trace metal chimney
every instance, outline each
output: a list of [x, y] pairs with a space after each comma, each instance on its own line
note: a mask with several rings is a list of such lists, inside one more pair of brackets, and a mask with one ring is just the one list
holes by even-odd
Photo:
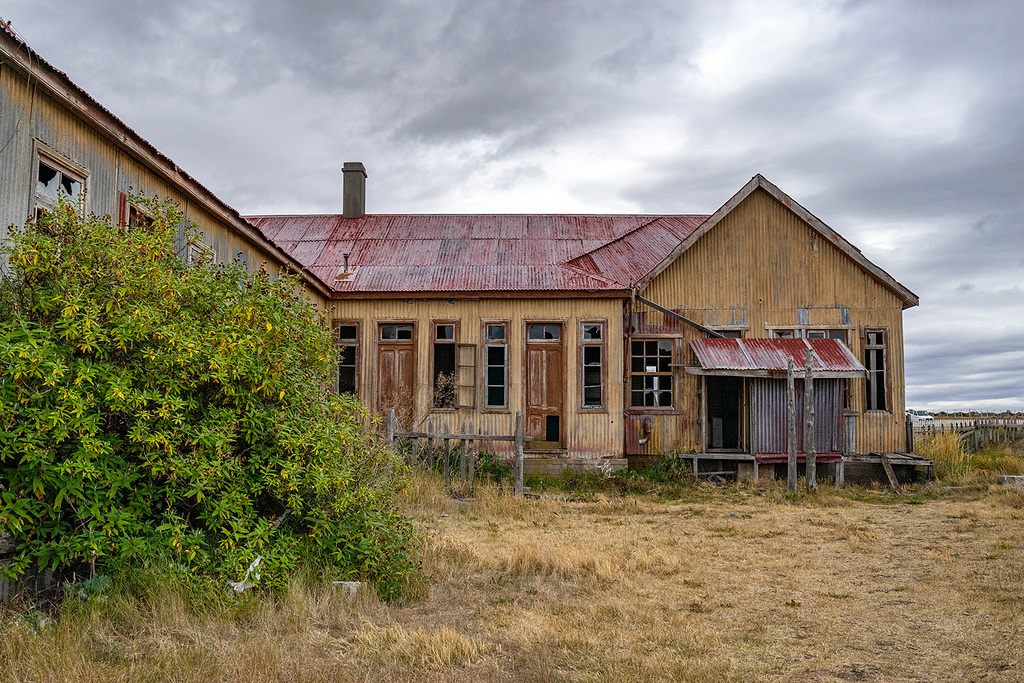
[[364, 166], [361, 162], [344, 162], [343, 169], [343, 218], [362, 218], [365, 213], [365, 181], [367, 176]]

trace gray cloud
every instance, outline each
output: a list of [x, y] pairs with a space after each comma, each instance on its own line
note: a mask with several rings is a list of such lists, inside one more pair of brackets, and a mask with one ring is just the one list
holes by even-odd
[[791, 0], [631, 3], [591, 0], [569, 2], [452, 0], [436, 2], [302, 0], [295, 2], [196, 0], [156, 4], [139, 0], [11, 0], [2, 12], [37, 51], [229, 203], [245, 213], [336, 211], [340, 205], [340, 163], [358, 158], [368, 164], [370, 211], [575, 211], [712, 212], [755, 173], [763, 173], [921, 296], [922, 306], [905, 313], [908, 400], [921, 407], [987, 402], [1024, 410], [1024, 197], [1019, 188], [1024, 169], [1024, 50], [1018, 38], [1024, 7], [1014, 0], [955, 2], [876, 0], [824, 3]]

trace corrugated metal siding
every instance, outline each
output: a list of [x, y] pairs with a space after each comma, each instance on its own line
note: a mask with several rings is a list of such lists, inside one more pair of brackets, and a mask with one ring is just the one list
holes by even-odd
[[[188, 218], [196, 222], [221, 262], [232, 262], [241, 251], [251, 272], [265, 264], [270, 275], [276, 275], [284, 257], [268, 244], [241, 236], [234, 228], [188, 201], [181, 189], [188, 186], [235, 218], [237, 214], [130, 129], [43, 59], [33, 56], [32, 63], [46, 81], [52, 72], [58, 80], [57, 88], [82, 104], [88, 112], [118, 129], [130, 141], [151, 153], [158, 163], [172, 167], [180, 183], [165, 180], [125, 153], [119, 145], [101, 134], [50, 96], [46, 86], [34, 84], [30, 88], [24, 77], [5, 62], [0, 65], [0, 138], [6, 146], [0, 152], [0, 239], [6, 239], [8, 224], [22, 225], [28, 217], [34, 196], [34, 138], [73, 164], [87, 169], [86, 211], [117, 220], [119, 213], [119, 194], [130, 192], [169, 199], [176, 202]], [[3, 31], [2, 40], [16, 43], [15, 54], [23, 44], [9, 31]], [[307, 285], [306, 292], [321, 307], [324, 303], [324, 298]]]
[[[556, 299], [458, 300], [451, 304], [443, 299], [412, 300], [341, 300], [333, 302], [329, 314], [332, 319], [362, 320], [360, 344], [360, 398], [376, 411], [376, 321], [395, 320], [413, 320], [416, 324], [418, 358], [415, 397], [417, 425], [423, 426], [431, 422], [457, 430], [463, 421], [472, 422], [477, 429], [497, 433], [511, 433], [511, 422], [517, 410], [525, 411], [524, 380], [524, 321], [562, 322], [564, 331], [565, 379], [564, 430], [568, 455], [576, 457], [621, 455], [624, 437], [622, 411], [623, 399], [621, 378], [623, 373], [621, 347], [615, 340], [622, 338], [622, 302], [611, 299], [560, 300]], [[459, 342], [477, 345], [477, 409], [441, 412], [431, 410], [431, 354], [430, 324], [432, 320], [460, 320]], [[604, 413], [580, 410], [578, 331], [580, 320], [607, 319], [606, 342], [608, 409]], [[509, 412], [490, 412], [482, 410], [482, 321], [508, 321], [508, 390]], [[491, 450], [507, 451], [508, 445], [493, 443], [486, 446]]]
[[[787, 384], [785, 380], [758, 378], [752, 378], [750, 382], [751, 403], [752, 444], [754, 453], [788, 453]], [[830, 379], [814, 381], [815, 433], [815, 445], [817, 453], [842, 453], [844, 441], [842, 396], [842, 380]], [[797, 452], [804, 452], [803, 418], [804, 402], [804, 386], [802, 380], [796, 382]]]
[[797, 308], [809, 308], [810, 322], [839, 324], [841, 307], [849, 308], [851, 350], [857, 361], [863, 361], [863, 342], [859, 331], [864, 327], [886, 327], [889, 331], [889, 366], [891, 409], [885, 413], [864, 413], [864, 380], [850, 380], [851, 407], [859, 413], [855, 421], [857, 452], [905, 451], [902, 301], [893, 293], [872, 279], [838, 250], [813, 233], [807, 225], [764, 192], [757, 190], [649, 284], [643, 295], [665, 307], [685, 311], [692, 320], [698, 310], [745, 309], [748, 327], [745, 338], [769, 337], [766, 325], [798, 325]]

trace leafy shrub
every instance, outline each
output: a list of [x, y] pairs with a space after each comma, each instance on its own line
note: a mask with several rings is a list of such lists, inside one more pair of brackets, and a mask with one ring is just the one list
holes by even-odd
[[[114, 572], [150, 566], [187, 581], [240, 579], [251, 562], [262, 555], [262, 585], [279, 591], [297, 568], [374, 581], [383, 597], [393, 596], [414, 569], [410, 555], [416, 536], [392, 500], [406, 473], [399, 459], [363, 431], [364, 411], [351, 397], [331, 395], [324, 386], [336, 357], [334, 344], [314, 306], [304, 299], [299, 279], [248, 274], [234, 266], [215, 266], [209, 253], [187, 265], [173, 254], [174, 238], [184, 218], [173, 206], [149, 202], [157, 218], [151, 227], [123, 230], [95, 217], [83, 218], [81, 206], [66, 204], [14, 234], [9, 250], [9, 277], [0, 284], [0, 526], [19, 539], [17, 555], [6, 571], [10, 577], [43, 567], [57, 568], [98, 562]], [[185, 226], [187, 240], [195, 242], [195, 227]]]

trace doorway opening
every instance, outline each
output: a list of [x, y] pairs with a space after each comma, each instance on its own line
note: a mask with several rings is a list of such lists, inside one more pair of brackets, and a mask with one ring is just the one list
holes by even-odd
[[706, 380], [707, 400], [707, 446], [709, 450], [740, 450], [741, 401], [743, 382], [741, 377], [717, 376], [708, 376]]

